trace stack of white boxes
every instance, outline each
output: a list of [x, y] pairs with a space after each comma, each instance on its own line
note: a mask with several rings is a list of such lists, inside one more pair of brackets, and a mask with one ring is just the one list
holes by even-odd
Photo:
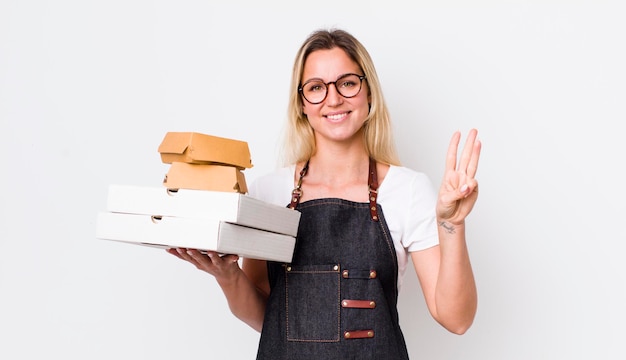
[[300, 216], [299, 212], [285, 207], [267, 203], [247, 196], [247, 189], [243, 169], [252, 167], [248, 146], [245, 142], [197, 133], [180, 132], [166, 134], [159, 148], [162, 161], [171, 165], [161, 187], [122, 185], [110, 185], [108, 195], [107, 210], [98, 214], [96, 238], [164, 248], [190, 248], [227, 254], [235, 254], [245, 257], [290, 263], [293, 253]]

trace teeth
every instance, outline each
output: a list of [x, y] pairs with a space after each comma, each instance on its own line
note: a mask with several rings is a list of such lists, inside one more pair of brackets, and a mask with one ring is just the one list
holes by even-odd
[[344, 114], [330, 115], [326, 116], [331, 120], [338, 120], [344, 117], [345, 117], [345, 112]]

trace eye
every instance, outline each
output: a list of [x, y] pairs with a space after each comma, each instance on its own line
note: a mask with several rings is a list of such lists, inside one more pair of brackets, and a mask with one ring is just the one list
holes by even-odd
[[349, 79], [343, 79], [340, 84], [341, 87], [344, 88], [349, 88], [353, 87], [357, 85], [353, 80]]
[[352, 75], [348, 75], [338, 80], [337, 83], [341, 88], [346, 89], [357, 87], [359, 83], [359, 78], [356, 76]]
[[305, 84], [303, 88], [305, 92], [311, 93], [316, 92], [323, 92], [325, 88], [325, 85], [321, 82], [317, 81], [313, 81], [306, 84]]

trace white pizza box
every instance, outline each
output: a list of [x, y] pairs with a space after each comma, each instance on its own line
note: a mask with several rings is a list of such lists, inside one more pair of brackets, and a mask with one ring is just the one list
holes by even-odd
[[289, 208], [265, 202], [242, 193], [205, 190], [185, 189], [174, 190], [156, 186], [118, 185], [109, 185], [106, 211], [120, 213], [136, 214], [217, 220], [292, 236], [296, 237], [300, 218], [300, 212]]
[[224, 254], [236, 254], [242, 257], [290, 263], [295, 245], [295, 237], [234, 224], [214, 219], [159, 216], [100, 212], [97, 217], [96, 238], [161, 248], [185, 248], [212, 251]]

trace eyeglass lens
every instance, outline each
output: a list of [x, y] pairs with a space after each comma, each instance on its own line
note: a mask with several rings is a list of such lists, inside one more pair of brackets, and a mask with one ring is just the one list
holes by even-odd
[[321, 103], [326, 98], [328, 91], [329, 84], [334, 84], [338, 93], [344, 97], [349, 98], [356, 96], [360, 91], [361, 87], [362, 77], [355, 74], [346, 74], [333, 82], [325, 83], [322, 80], [314, 79], [307, 82], [302, 86], [302, 94], [306, 100], [313, 104]]

